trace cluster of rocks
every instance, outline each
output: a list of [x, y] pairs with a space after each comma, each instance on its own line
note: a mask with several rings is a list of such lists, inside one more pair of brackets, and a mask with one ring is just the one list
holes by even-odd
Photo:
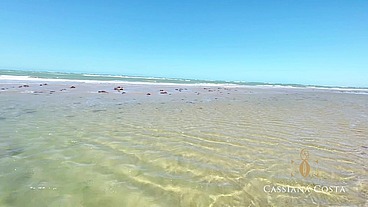
[[[124, 90], [125, 89], [121, 86], [116, 86], [118, 87], [114, 87], [113, 90], [116, 91], [121, 92], [122, 91], [124, 92], [121, 93], [123, 94], [127, 93], [122, 90]], [[98, 90], [98, 93], [105, 93], [103, 94], [110, 93], [108, 91], [104, 90]]]
[[175, 90], [179, 91], [180, 92], [184, 90], [187, 90], [187, 88], [176, 88]]
[[[168, 92], [162, 89], [160, 89], [159, 92], [159, 94], [165, 95], [169, 93]], [[150, 93], [145, 94], [149, 96], [152, 94]], [[169, 95], [171, 95], [170, 93]]]
[[[209, 92], [216, 92], [216, 91], [220, 93], [221, 95], [223, 92], [223, 90], [228, 91], [232, 90], [227, 88], [223, 88], [217, 87], [219, 88], [214, 88], [204, 87], [203, 89]], [[125, 94], [127, 92], [123, 91], [125, 89], [121, 86], [118, 86], [113, 88], [114, 91], [121, 92], [122, 90], [122, 94]], [[160, 96], [161, 95], [171, 95], [168, 91], [161, 89], [159, 91]], [[189, 90], [186, 88], [175, 88], [175, 90], [180, 92]], [[107, 91], [103, 90], [99, 90], [98, 93], [110, 93]], [[147, 92], [146, 94], [147, 96], [151, 96], [152, 94], [152, 92]], [[198, 92], [193, 92], [197, 95], [199, 95], [202, 93]], [[226, 93], [229, 94], [231, 93]]]
[[[18, 88], [29, 87], [31, 87], [27, 84], [22, 85], [18, 86]], [[45, 86], [49, 84], [46, 83], [42, 83], [44, 84], [40, 84], [39, 86]]]
[[116, 90], [119, 92], [123, 90], [124, 90], [124, 88], [120, 86], [118, 86], [113, 89]]
[[[26, 84], [18, 86], [18, 88], [27, 88], [31, 86], [29, 85]], [[32, 93], [36, 95], [39, 94], [44, 93], [44, 91], [33, 91]], [[38, 85], [40, 86], [40, 87], [49, 85], [46, 83], [42, 83]], [[68, 90], [65, 88], [63, 88], [59, 90], [60, 92]], [[50, 90], [49, 93], [51, 94], [55, 93], [55, 90]], [[69, 87], [72, 89], [77, 88], [73, 85]], [[1, 88], [1, 90], [5, 90], [9, 88], [7, 88]]]
[[[219, 87], [213, 88], [215, 87], [203, 87], [204, 90], [210, 92], [218, 92], [219, 94], [223, 94], [225, 93], [230, 94], [229, 92], [233, 90], [236, 91], [238, 90], [234, 89]], [[114, 91], [119, 92], [122, 94], [126, 94], [125, 88], [121, 86], [117, 86], [113, 88]], [[161, 95], [170, 95], [172, 94], [163, 89], [159, 89], [158, 94]], [[107, 94], [112, 91], [108, 90], [98, 90], [97, 93], [106, 94]], [[189, 89], [185, 88], [175, 88], [175, 91], [182, 92], [182, 91], [186, 91]], [[29, 85], [25, 84], [23, 85], [19, 85], [18, 88], [26, 88], [31, 86]], [[147, 92], [146, 95], [149, 96], [153, 95], [155, 93], [149, 92]], [[69, 87], [70, 89], [74, 89], [77, 87], [73, 85], [70, 85]], [[42, 83], [38, 85], [41, 86], [46, 86], [49, 84], [45, 83]], [[59, 90], [60, 92], [65, 91], [67, 91], [67, 88], [63, 88]], [[202, 94], [198, 91], [194, 91], [195, 95], [199, 95]], [[42, 91], [38, 91], [36, 92], [32, 92], [35, 93], [43, 93]], [[55, 91], [50, 91], [49, 90], [50, 94], [55, 93]], [[9, 88], [0, 88], [1, 90], [5, 90]], [[14, 86], [13, 88], [17, 87], [18, 86]]]

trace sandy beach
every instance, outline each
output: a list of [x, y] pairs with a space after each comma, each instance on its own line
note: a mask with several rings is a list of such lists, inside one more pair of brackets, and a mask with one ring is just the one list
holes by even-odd
[[[138, 83], [30, 80], [1, 80], [0, 85], [0, 205], [5, 206], [200, 206], [322, 206], [330, 205], [343, 206], [365, 206], [368, 195], [368, 142], [368, 96], [364, 91], [282, 87], [260, 87], [225, 85], [146, 84]], [[303, 176], [299, 169], [304, 160], [310, 168], [307, 176]], [[301, 158], [302, 149], [308, 150], [308, 157]]]

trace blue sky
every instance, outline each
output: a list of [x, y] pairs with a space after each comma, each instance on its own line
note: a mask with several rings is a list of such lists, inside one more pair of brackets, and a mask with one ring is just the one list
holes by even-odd
[[155, 0], [145, 1], [75, 1], [67, 0], [59, 1], [37, 0], [33, 1], [4, 0], [0, 2], [0, 68], [11, 69], [43, 70], [67, 72], [77, 72], [190, 78], [216, 80], [235, 80], [280, 83], [290, 83], [368, 87], [368, 0], [351, 0], [265, 1], [200, 0], [192, 1]]

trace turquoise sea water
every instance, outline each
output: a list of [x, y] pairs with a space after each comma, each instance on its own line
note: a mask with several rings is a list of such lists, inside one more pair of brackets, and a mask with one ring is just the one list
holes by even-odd
[[[295, 84], [273, 83], [257, 82], [235, 81], [229, 81], [207, 80], [191, 79], [169, 78], [152, 77], [136, 76], [132, 76], [104, 74], [97, 74], [75, 73], [49, 72], [13, 70], [5, 70], [0, 69], [0, 75], [17, 76], [26, 76], [31, 78], [54, 79], [79, 80], [107, 81], [115, 81], [132, 82], [155, 83], [164, 83], [187, 84], [231, 84], [235, 85], [256, 86], [274, 86], [297, 87], [304, 87], [331, 88], [344, 88], [346, 87], [332, 86], [325, 86], [309, 85]], [[349, 87], [349, 89], [361, 89], [363, 88], [359, 88]]]
[[[56, 206], [125, 206], [130, 207], [143, 206], [172, 207], [272, 206], [367, 206], [368, 188], [368, 121], [368, 95], [355, 93], [343, 93], [338, 90], [319, 90], [303, 87], [228, 87], [224, 84], [204, 86], [198, 85], [122, 84], [124, 91], [113, 90], [117, 83], [103, 80], [119, 80], [149, 83], [174, 80], [135, 77], [121, 77], [72, 74], [2, 71], [1, 75], [9, 76], [9, 79], [0, 79], [0, 206]], [[317, 188], [309, 192], [284, 192], [272, 191], [272, 187], [290, 189]], [[304, 178], [299, 171], [301, 163], [310, 165], [310, 174]], [[322, 187], [340, 186], [337, 191], [322, 191]], [[65, 80], [98, 80], [93, 82], [73, 81], [49, 81], [57, 78]], [[308, 157], [299, 157], [302, 149], [309, 151]], [[97, 93], [103, 89], [108, 93]], [[161, 90], [168, 92], [161, 95]], [[177, 80], [186, 83], [191, 81]]]

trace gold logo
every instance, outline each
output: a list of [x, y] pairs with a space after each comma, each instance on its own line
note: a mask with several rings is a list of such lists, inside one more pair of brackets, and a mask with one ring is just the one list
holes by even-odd
[[[295, 164], [294, 160], [291, 160], [291, 176], [294, 177], [295, 173], [299, 172], [305, 178], [309, 176], [312, 170], [311, 171], [311, 166], [309, 162], [310, 158], [310, 156], [309, 151], [305, 148], [300, 151], [301, 164], [300, 162], [299, 167], [297, 163], [299, 162], [296, 162]], [[318, 165], [319, 164], [318, 160], [312, 160], [313, 164], [311, 165], [316, 165], [312, 174], [310, 175], [314, 177], [319, 177], [319, 174]]]
[[310, 166], [308, 162], [309, 157], [309, 153], [307, 149], [302, 149], [300, 153], [300, 158], [301, 156], [302, 161], [299, 167], [299, 171], [303, 177], [307, 177], [309, 175], [310, 171]]

